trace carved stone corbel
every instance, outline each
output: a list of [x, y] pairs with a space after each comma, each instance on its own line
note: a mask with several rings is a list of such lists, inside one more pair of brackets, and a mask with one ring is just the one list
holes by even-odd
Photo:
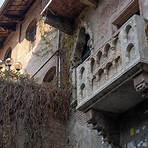
[[98, 131], [100, 134], [101, 135], [102, 135], [104, 139], [106, 139], [108, 143], [112, 145], [113, 148], [121, 148], [120, 143], [120, 127], [118, 121], [118, 115], [116, 114], [106, 112], [91, 110], [90, 109], [87, 113], [88, 119], [89, 117], [88, 124], [92, 124], [93, 125], [93, 129]]
[[148, 89], [148, 72], [143, 72], [141, 73], [134, 78], [134, 86], [136, 91], [138, 92], [142, 92], [143, 93], [147, 91]]

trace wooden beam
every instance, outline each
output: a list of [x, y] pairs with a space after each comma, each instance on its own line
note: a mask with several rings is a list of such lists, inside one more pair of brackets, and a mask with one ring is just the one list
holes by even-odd
[[66, 18], [55, 15], [49, 11], [48, 11], [45, 17], [45, 23], [46, 23], [64, 32], [68, 34], [73, 34], [74, 28], [74, 21], [73, 21], [68, 18]]
[[4, 30], [15, 31], [16, 31], [16, 23], [1, 23], [0, 21], [0, 27], [4, 29]]
[[4, 16], [14, 21], [22, 21], [24, 18], [24, 16], [20, 15], [16, 15], [8, 14], [4, 14]]
[[97, 0], [80, 0], [80, 2], [90, 7], [95, 8], [97, 7]]
[[1, 32], [0, 30], [0, 37], [7, 37], [9, 34], [9, 32]]

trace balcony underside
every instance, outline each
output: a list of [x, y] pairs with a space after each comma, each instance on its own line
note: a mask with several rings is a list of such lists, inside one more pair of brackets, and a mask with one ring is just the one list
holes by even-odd
[[58, 0], [43, 0], [43, 9], [42, 14], [46, 16], [46, 23], [53, 26], [66, 33], [71, 34], [72, 34], [74, 27], [75, 21], [76, 19], [84, 9], [88, 6], [92, 7], [96, 7], [97, 5], [97, 0], [62, 0], [64, 1]]
[[134, 85], [134, 81], [133, 79], [138, 75], [143, 72], [147, 69], [147, 65], [145, 64], [139, 64], [137, 65], [129, 71], [127, 72], [117, 79], [107, 87], [101, 91], [97, 92], [92, 96], [91, 95], [91, 99], [89, 98], [88, 97], [87, 101], [82, 103], [77, 106], [78, 109], [83, 111], [85, 112], [89, 110], [90, 109], [94, 109], [99, 111], [103, 111], [117, 113], [122, 113], [137, 105], [139, 103], [145, 100], [145, 97], [142, 97], [141, 93], [137, 92], [135, 89]]

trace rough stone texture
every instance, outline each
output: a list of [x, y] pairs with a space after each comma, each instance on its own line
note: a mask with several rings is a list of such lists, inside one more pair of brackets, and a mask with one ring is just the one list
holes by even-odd
[[107, 143], [103, 143], [102, 136], [99, 136], [98, 132], [96, 130], [92, 130], [92, 127], [89, 125], [87, 123], [88, 118], [87, 118], [86, 114], [83, 113], [78, 111], [74, 112], [71, 113], [70, 121], [68, 122], [68, 126], [67, 131], [69, 136], [68, 137], [69, 144], [69, 148], [99, 148], [97, 147], [103, 148], [107, 148], [109, 145]]
[[[126, 80], [121, 76], [127, 72], [128, 72], [135, 66], [139, 63], [141, 62], [148, 63], [147, 56], [147, 43], [146, 36], [144, 30], [144, 22], [143, 18], [137, 15], [135, 15], [125, 23], [120, 29], [119, 35], [114, 38], [113, 38], [106, 43], [103, 47], [99, 49], [93, 54], [84, 62], [79, 66], [77, 68], [77, 90], [78, 108], [81, 108], [81, 105], [84, 106], [84, 104], [88, 104], [97, 94], [98, 96], [97, 98], [101, 99], [99, 93], [101, 94], [105, 89], [115, 81], [122, 80]], [[112, 97], [110, 95], [110, 101], [108, 102], [106, 101], [104, 106], [103, 102], [102, 105], [101, 103], [99, 109], [103, 109], [110, 108], [110, 102], [112, 105], [118, 103], [117, 109], [119, 113], [120, 109], [122, 112], [129, 108], [130, 107], [126, 108], [123, 101], [122, 102], [121, 104], [118, 102], [122, 101], [119, 99], [112, 103], [111, 100]], [[114, 112], [116, 107], [114, 105], [113, 109], [108, 109], [108, 111], [112, 111]], [[119, 97], [123, 99], [121, 95]], [[121, 84], [123, 82], [122, 81], [119, 83]], [[116, 96], [115, 95], [113, 100], [114, 100]], [[129, 101], [124, 98], [124, 100]], [[124, 108], [121, 107], [125, 107], [125, 110], [124, 109]], [[118, 98], [118, 94], [117, 97]]]
[[93, 33], [94, 39], [94, 50], [96, 50], [100, 47], [101, 47], [104, 42], [108, 40], [111, 35], [111, 29], [110, 18], [111, 16], [118, 6], [118, 0], [113, 0], [109, 1], [105, 0], [106, 1], [101, 1], [98, 5], [98, 7], [94, 10], [85, 10], [88, 12], [84, 15], [87, 16], [87, 17], [83, 20], [87, 22], [89, 26]]
[[80, 16], [81, 19], [81, 17], [83, 18], [82, 20], [88, 24], [90, 30], [92, 31], [94, 40], [94, 51], [98, 50], [98, 49], [104, 45], [104, 43], [108, 41], [112, 36], [113, 29], [112, 26], [113, 17], [116, 13], [117, 14], [123, 10], [124, 10], [124, 8], [128, 6], [131, 1], [132, 0], [105, 0], [103, 1], [99, 1], [98, 6], [96, 9], [89, 9], [89, 8], [85, 10], [84, 11]]

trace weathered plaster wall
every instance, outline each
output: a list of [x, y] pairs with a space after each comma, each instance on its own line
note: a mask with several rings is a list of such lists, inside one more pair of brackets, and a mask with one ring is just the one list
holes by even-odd
[[[58, 43], [58, 31], [52, 27], [48, 25], [48, 27], [46, 24], [46, 28], [48, 28], [48, 31], [44, 40], [42, 36], [42, 35], [41, 20], [41, 14], [40, 16], [41, 10], [41, 4], [40, 0], [38, 0], [31, 8], [26, 15], [25, 18], [21, 23], [17, 25], [16, 31], [11, 34], [10, 35], [6, 41], [3, 48], [0, 53], [0, 58], [1, 56], [2, 60], [7, 50], [11, 47], [12, 49], [12, 58], [14, 61], [14, 65], [16, 61], [17, 62], [21, 62], [24, 70], [25, 71], [31, 75], [33, 75], [47, 60], [48, 59], [57, 51]], [[33, 49], [30, 48], [30, 44], [28, 40], [27, 42], [26, 35], [26, 31], [28, 26], [35, 18], [37, 22], [37, 29], [36, 38]], [[57, 58], [55, 55], [36, 76], [36, 79], [37, 77], [39, 83], [41, 83], [48, 70], [53, 66], [57, 66]]]
[[67, 129], [68, 135], [68, 140], [69, 148], [101, 148], [111, 148], [111, 146], [106, 143], [104, 143], [102, 138], [97, 131], [92, 129], [91, 125], [89, 125], [87, 124], [88, 118], [85, 114], [79, 111], [72, 111], [71, 114], [70, 119], [68, 123]]
[[115, 14], [117, 14], [123, 10], [131, 1], [132, 0], [100, 0], [98, 6], [96, 9], [93, 9], [89, 8], [83, 11], [80, 17], [83, 22], [86, 22], [88, 28], [92, 31], [94, 43], [94, 49], [95, 51], [99, 49], [106, 42], [112, 37], [114, 30], [112, 23], [114, 19]]

